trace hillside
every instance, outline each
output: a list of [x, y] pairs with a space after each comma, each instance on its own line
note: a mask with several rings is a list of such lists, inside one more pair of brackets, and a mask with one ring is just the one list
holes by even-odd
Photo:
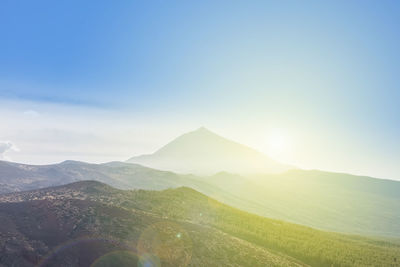
[[217, 200], [234, 207], [263, 216], [293, 222], [324, 230], [373, 236], [400, 237], [400, 182], [345, 174], [316, 171], [293, 170], [280, 174], [244, 176], [221, 172], [209, 177], [200, 177], [192, 175], [182, 175], [171, 172], [152, 169], [136, 164], [120, 162], [113, 162], [102, 164], [92, 164], [74, 161], [68, 161], [58, 164], [38, 166], [0, 161], [0, 193], [28, 190], [60, 185], [83, 180], [96, 180], [120, 189], [135, 189], [160, 190], [184, 186], [192, 188]]
[[[130, 245], [138, 250], [135, 255], [144, 249], [149, 250], [164, 262], [163, 267], [172, 263], [176, 266], [184, 266], [186, 262], [176, 262], [188, 259], [190, 265], [231, 266], [288, 266], [300, 264], [315, 266], [400, 266], [400, 245], [390, 241], [325, 232], [302, 226], [262, 217], [238, 210], [225, 205], [193, 190], [185, 187], [160, 191], [146, 191], [142, 190], [126, 191], [118, 190], [97, 182], [79, 182], [74, 184], [41, 190], [4, 195], [0, 197], [0, 213], [4, 221], [8, 221], [2, 229], [2, 258], [4, 264], [4, 260], [39, 259], [60, 243], [78, 239], [83, 235], [96, 236], [95, 240], [118, 240], [109, 247], [98, 245], [99, 249], [91, 253], [87, 252], [82, 262], [91, 260], [106, 251], [122, 250], [120, 246]], [[64, 262], [75, 259], [80, 259], [80, 249], [74, 250], [75, 245], [48, 260]], [[23, 243], [13, 241], [4, 234], [14, 229]], [[52, 240], [46, 240], [46, 228], [57, 229], [57, 234], [47, 234]], [[34, 247], [29, 254], [19, 246]], [[163, 244], [151, 242], [157, 235]], [[177, 236], [184, 240], [180, 242], [174, 241]], [[32, 226], [42, 230], [32, 231]], [[170, 247], [177, 245], [179, 249]]]
[[186, 175], [181, 175], [170, 172], [157, 170], [149, 168], [136, 164], [120, 162], [112, 162], [101, 164], [93, 164], [82, 162], [69, 160], [58, 164], [44, 165], [31, 165], [2, 161], [0, 161], [0, 194], [5, 193], [23, 191], [61, 185], [84, 180], [94, 180], [99, 181], [120, 189], [131, 189], [136, 188], [158, 190], [187, 185], [192, 185], [201, 184], [200, 181], [192, 179], [194, 176]]
[[274, 161], [265, 155], [255, 150], [230, 140], [224, 138], [210, 131], [201, 126], [198, 130], [184, 134], [180, 136], [152, 154], [139, 156], [130, 158], [127, 162], [136, 163], [153, 168], [181, 173], [190, 173], [198, 175], [211, 175], [221, 171], [227, 171], [242, 174], [267, 173], [278, 173], [292, 168], [291, 166], [285, 165]]
[[282, 174], [244, 177], [227, 173], [223, 173], [203, 179], [214, 186], [222, 188], [241, 199], [251, 201], [251, 206], [240, 206], [240, 208], [261, 215], [298, 223], [325, 230], [374, 236], [400, 237], [400, 182], [346, 174], [317, 171], [292, 170]]
[[[201, 178], [190, 175], [182, 175], [166, 171], [162, 171], [145, 167], [137, 164], [118, 162], [112, 162], [101, 164], [93, 164], [69, 160], [58, 164], [44, 165], [31, 165], [2, 161], [0, 161], [0, 195], [14, 192], [34, 190], [54, 186], [59, 186], [78, 181], [89, 180], [99, 181], [119, 189], [135, 189], [158, 190], [187, 186], [195, 189], [205, 194], [212, 196], [236, 206], [254, 206], [250, 201], [245, 201], [219, 188], [204, 182]], [[245, 202], [245, 205], [240, 204]]]
[[13, 194], [25, 199], [22, 202], [9, 198], [7, 203], [3, 197], [0, 202], [0, 266], [113, 266], [117, 267], [130, 266], [203, 266], [265, 266], [299, 266], [298, 262], [271, 252], [264, 248], [206, 225], [170, 219], [148, 209], [136, 209], [124, 207], [123, 203], [131, 198], [130, 193], [119, 191], [97, 182], [79, 182], [75, 184], [31, 192]]

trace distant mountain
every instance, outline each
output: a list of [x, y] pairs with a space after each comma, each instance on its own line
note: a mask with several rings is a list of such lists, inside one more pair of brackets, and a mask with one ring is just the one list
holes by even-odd
[[294, 266], [399, 266], [400, 245], [386, 240], [375, 239], [324, 232], [302, 226], [265, 218], [229, 207], [194, 190], [186, 187], [161, 191], [121, 191], [95, 181], [84, 181], [57, 187], [25, 192], [18, 192], [0, 196], [0, 266], [119, 266]]
[[[179, 175], [171, 172], [157, 170], [135, 164], [120, 162], [113, 162], [101, 164], [93, 164], [82, 162], [69, 160], [58, 164], [44, 165], [31, 165], [2, 161], [0, 161], [0, 193], [12, 192], [29, 190], [72, 183], [72, 182], [86, 180], [96, 180], [121, 189], [131, 189], [136, 188], [158, 190], [190, 184], [192, 180], [190, 176]], [[197, 180], [192, 183], [198, 183]]]
[[[120, 189], [136, 189], [159, 190], [184, 186], [190, 187], [210, 196], [214, 196], [219, 199], [236, 206], [252, 206], [252, 204], [237, 197], [221, 189], [202, 181], [202, 178], [191, 175], [182, 175], [171, 172], [158, 170], [146, 167], [136, 164], [121, 162], [112, 162], [101, 164], [93, 164], [82, 162], [69, 160], [58, 164], [44, 165], [31, 165], [2, 161], [0, 161], [0, 195], [13, 192], [33, 190], [54, 186], [64, 185], [73, 182], [87, 180], [95, 180]], [[243, 205], [240, 203], [247, 203]]]
[[177, 138], [154, 153], [149, 155], [144, 155], [130, 158], [127, 162], [135, 163], [162, 170], [173, 171], [179, 173], [190, 173], [198, 175], [211, 175], [223, 171], [241, 174], [270, 173], [277, 173], [285, 171], [293, 167], [276, 162], [265, 155], [255, 150], [230, 140], [224, 138], [210, 131], [203, 127], [195, 131], [187, 133]]

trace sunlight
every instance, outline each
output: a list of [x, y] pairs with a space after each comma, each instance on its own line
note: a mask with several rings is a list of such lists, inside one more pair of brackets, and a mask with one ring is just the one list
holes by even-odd
[[276, 129], [272, 130], [274, 131], [271, 131], [267, 138], [266, 148], [267, 150], [268, 155], [274, 158], [279, 159], [287, 157], [290, 149], [290, 142], [288, 136], [281, 131]]

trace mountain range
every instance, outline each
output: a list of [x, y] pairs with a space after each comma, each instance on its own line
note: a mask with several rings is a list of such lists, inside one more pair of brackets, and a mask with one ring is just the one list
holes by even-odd
[[96, 180], [120, 189], [136, 189], [159, 190], [184, 186], [189, 187], [231, 206], [266, 217], [284, 220], [326, 230], [347, 233], [354, 233], [373, 236], [400, 237], [400, 182], [345, 174], [319, 171], [291, 170], [281, 174], [269, 174], [250, 176], [244, 176], [221, 172], [215, 175], [203, 177], [199, 176], [178, 174], [171, 172], [153, 169], [136, 164], [120, 162], [113, 162], [102, 164], [92, 164], [74, 161], [68, 161], [58, 164], [38, 166], [0, 161], [0, 187], [2, 193], [16, 192], [67, 184], [73, 182], [87, 180]]
[[125, 189], [136, 188], [157, 190], [181, 186], [191, 182], [191, 175], [184, 176], [165, 171], [161, 171], [145, 167], [140, 165], [121, 162], [112, 162], [101, 164], [93, 164], [76, 161], [68, 160], [58, 164], [42, 165], [31, 165], [2, 161], [0, 161], [0, 193], [20, 191], [42, 188], [51, 186], [60, 185], [83, 180], [96, 180], [108, 184], [117, 188]]
[[[175, 173], [170, 171], [158, 170], [133, 163], [119, 162], [112, 162], [101, 164], [92, 164], [69, 160], [58, 164], [44, 165], [30, 165], [0, 161], [0, 194], [29, 190], [61, 185], [84, 180], [96, 180], [120, 189], [135, 189], [160, 190], [184, 186], [192, 188], [217, 200], [237, 208], [263, 216], [301, 224], [324, 230], [373, 236], [400, 237], [400, 182], [338, 173], [292, 169], [279, 173], [255, 174], [233, 174], [233, 172], [219, 172], [215, 175], [205, 176]], [[186, 153], [203, 155], [205, 163], [210, 159], [206, 154], [206, 144], [214, 143], [214, 147], [218, 148], [221, 158], [224, 153], [224, 147], [242, 148], [242, 146], [214, 134], [203, 128], [184, 135], [160, 150], [165, 155], [171, 155], [172, 151], [179, 156]], [[199, 151], [191, 150], [199, 146]], [[202, 137], [207, 141], [201, 142]], [[189, 145], [192, 141], [196, 144]], [[230, 151], [240, 151], [234, 149]], [[190, 147], [189, 151], [186, 146]]]

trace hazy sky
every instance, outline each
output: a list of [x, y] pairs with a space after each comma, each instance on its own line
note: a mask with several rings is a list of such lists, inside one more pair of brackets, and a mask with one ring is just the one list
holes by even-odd
[[222, 135], [255, 148], [279, 160], [303, 167], [348, 172], [400, 180], [400, 6], [397, 1], [236, 1], [33, 1], [5, 0], [0, 2], [0, 156], [9, 160], [32, 163], [48, 163], [71, 159], [99, 162], [124, 159], [137, 154], [152, 152], [176, 136], [203, 126]]

